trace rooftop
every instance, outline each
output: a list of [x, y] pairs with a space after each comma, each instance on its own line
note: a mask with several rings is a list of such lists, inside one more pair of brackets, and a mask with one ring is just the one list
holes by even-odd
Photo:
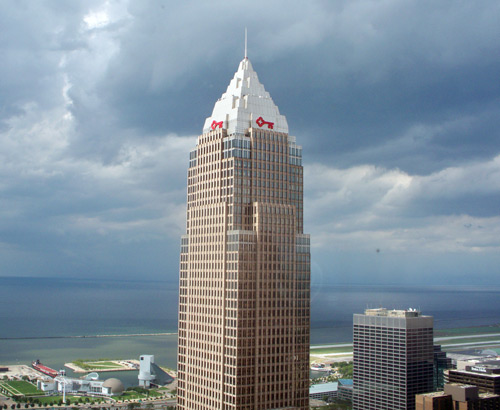
[[330, 383], [325, 383], [315, 384], [309, 387], [309, 394], [328, 393], [326, 392], [336, 391], [338, 388], [338, 382], [328, 382]]
[[406, 310], [400, 310], [392, 309], [394, 310], [389, 310], [385, 308], [379, 308], [375, 309], [365, 309], [365, 315], [369, 316], [373, 316], [396, 317], [421, 317], [421, 312], [416, 309], [410, 308]]

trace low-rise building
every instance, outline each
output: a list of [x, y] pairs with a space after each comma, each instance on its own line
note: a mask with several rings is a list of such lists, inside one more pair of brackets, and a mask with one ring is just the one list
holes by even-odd
[[487, 393], [480, 393], [477, 386], [453, 383], [445, 384], [444, 391], [416, 395], [415, 399], [416, 405], [416, 410], [495, 410], [500, 409], [500, 396], [495, 394]]
[[353, 380], [351, 379], [339, 379], [338, 384], [339, 382], [338, 389], [338, 399], [346, 401], [352, 402], [353, 390]]
[[473, 361], [461, 362], [457, 362], [457, 369], [450, 369], [445, 371], [445, 378], [448, 383], [458, 383], [474, 385], [478, 387], [480, 392], [500, 394], [500, 360], [485, 360], [481, 361], [475, 360]]
[[55, 391], [56, 389], [56, 384], [55, 380], [49, 377], [45, 377], [37, 379], [37, 388], [42, 391], [46, 392]]
[[325, 383], [315, 384], [309, 387], [309, 397], [312, 399], [316, 399], [320, 400], [329, 401], [336, 398], [338, 393], [338, 382], [331, 382]]
[[94, 377], [79, 379], [62, 376], [58, 376], [53, 379], [41, 378], [37, 380], [37, 388], [46, 392], [55, 392], [69, 394], [104, 396], [112, 396], [121, 395], [125, 389], [122, 382], [115, 378], [110, 378], [106, 380], [99, 380]]

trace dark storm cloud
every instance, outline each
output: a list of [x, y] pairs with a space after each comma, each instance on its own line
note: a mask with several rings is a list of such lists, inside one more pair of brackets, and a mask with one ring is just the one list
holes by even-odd
[[[500, 141], [498, 133], [500, 84], [497, 80], [500, 64], [499, 55], [494, 50], [499, 48], [499, 27], [495, 21], [500, 13], [497, 4], [483, 2], [479, 5], [465, 2], [390, 2], [354, 2], [352, 8], [361, 13], [352, 26], [333, 29], [327, 40], [306, 52], [307, 69], [299, 60], [288, 62], [287, 78], [282, 80], [283, 88], [273, 93], [276, 100], [282, 94], [280, 109], [287, 113], [298, 135], [306, 134], [304, 145], [314, 156], [321, 155], [342, 167], [355, 164], [364, 160], [357, 155], [383, 146], [383, 153], [365, 160], [378, 165], [396, 167], [412, 172], [427, 173], [436, 170], [436, 158], [442, 167], [473, 158], [490, 158], [498, 152]], [[442, 128], [442, 132], [425, 136], [430, 140], [425, 145], [409, 147], [421, 160], [412, 162], [409, 151], [402, 158], [397, 148], [393, 152], [391, 144], [396, 143], [415, 127]], [[300, 81], [290, 96], [285, 85], [290, 83], [295, 73], [294, 67], [300, 67], [299, 73], [307, 72], [307, 81]], [[447, 131], [442, 126], [465, 118], [479, 119]], [[362, 14], [362, 4], [372, 6], [373, 15]], [[348, 22], [351, 15], [347, 6], [343, 12]]]
[[[474, 265], [475, 258], [482, 258], [482, 266], [494, 266], [500, 246], [500, 216], [498, 212], [500, 169], [500, 53], [500, 3], [493, 1], [302, 1], [155, 1], [71, 1], [4, 2], [0, 6], [0, 53], [0, 201], [0, 274], [82, 274], [133, 277], [143, 270], [153, 276], [177, 269], [178, 238], [183, 233], [187, 155], [217, 99], [223, 94], [243, 55], [244, 26], [249, 30], [248, 54], [261, 80], [288, 121], [291, 132], [304, 147], [306, 230], [312, 233], [316, 272], [328, 272], [334, 254], [343, 271], [356, 271], [359, 277], [370, 277], [375, 249], [383, 249], [383, 255], [392, 255], [380, 277], [391, 278], [422, 254], [448, 275]], [[464, 255], [463, 268], [453, 255]]]
[[[353, 165], [361, 160], [423, 174], [469, 159], [490, 158], [499, 148], [499, 105], [500, 83], [496, 80], [500, 67], [500, 30], [496, 18], [500, 13], [496, 2], [379, 2], [365, 1], [339, 2], [312, 2], [306, 9], [301, 2], [294, 6], [280, 2], [255, 2], [242, 13], [243, 3], [214, 2], [189, 6], [167, 2], [133, 2], [129, 8], [130, 24], [119, 38], [119, 51], [112, 59], [98, 86], [104, 110], [112, 109], [121, 125], [139, 130], [146, 135], [171, 130], [181, 133], [197, 134], [205, 117], [209, 115], [215, 99], [223, 92], [242, 53], [242, 24], [250, 27], [250, 56], [263, 82], [267, 84], [282, 112], [288, 116], [292, 131], [302, 136], [306, 152], [342, 167]], [[421, 145], [417, 139], [402, 147], [401, 142], [415, 127], [442, 128]], [[461, 128], [446, 129], [446, 125], [466, 117], [472, 119]], [[383, 148], [378, 156], [364, 157], [365, 152], [376, 151]], [[88, 124], [88, 115], [82, 114], [83, 122]]]
[[24, 112], [23, 106], [28, 103], [48, 107], [60, 103], [61, 95], [62, 79], [58, 68], [63, 50], [74, 50], [85, 46], [84, 38], [78, 37], [77, 32], [80, 25], [82, 16], [86, 9], [97, 3], [96, 1], [82, 2], [65, 2], [51, 1], [36, 2], [20, 1], [18, 2], [3, 2], [0, 6], [0, 24], [2, 31], [0, 38], [0, 46], [2, 53], [2, 64], [0, 64], [0, 120], [5, 120], [14, 115], [18, 115]]

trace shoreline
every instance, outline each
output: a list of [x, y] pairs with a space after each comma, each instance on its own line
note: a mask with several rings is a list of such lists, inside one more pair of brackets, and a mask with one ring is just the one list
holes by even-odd
[[[464, 328], [446, 329], [447, 336], [443, 336], [443, 333], [439, 331], [435, 332], [434, 343], [442, 345], [442, 350], [450, 353], [473, 348], [477, 348], [483, 350], [490, 347], [496, 351], [500, 357], [500, 334], [498, 325], [487, 325]], [[352, 343], [340, 342], [328, 344], [319, 344], [310, 346], [310, 363], [331, 363], [345, 361], [352, 361]], [[71, 340], [85, 339], [116, 338], [139, 337], [173, 336], [178, 334], [175, 332], [163, 333], [145, 333], [123, 334], [72, 336], [35, 337], [15, 338], [0, 338], [0, 340], [21, 340], [66, 339]], [[104, 372], [106, 373], [120, 371], [135, 370], [137, 369], [126, 368], [117, 365], [118, 368], [106, 368], [80, 369], [74, 367], [68, 356], [65, 361], [64, 366], [71, 369], [75, 373]], [[116, 362], [137, 362], [133, 359], [129, 360], [119, 359]], [[4, 357], [3, 361], [11, 363], [15, 361]], [[169, 342], [173, 349], [175, 344], [173, 339]], [[16, 365], [9, 365], [8, 367], [20, 366], [19, 360]], [[29, 362], [26, 360], [26, 368], [29, 368]], [[131, 352], [125, 352], [123, 358]], [[14, 373], [24, 373], [18, 370]], [[107, 360], [115, 362], [115, 360], [107, 359]]]
[[[434, 338], [434, 343], [440, 345], [443, 351], [450, 353], [456, 352], [461, 350], [474, 349], [490, 349], [495, 350], [500, 357], [500, 333], [477, 333], [475, 334], [463, 334], [459, 336], [439, 336]], [[343, 343], [339, 344], [323, 345], [310, 346], [310, 364], [321, 363], [329, 364], [344, 361], [352, 361], [353, 347], [353, 343]]]

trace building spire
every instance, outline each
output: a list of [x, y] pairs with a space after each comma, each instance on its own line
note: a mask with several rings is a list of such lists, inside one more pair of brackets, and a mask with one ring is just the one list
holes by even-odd
[[245, 26], [245, 41], [244, 58], [246, 59], [248, 58], [247, 51], [247, 29]]
[[[281, 115], [278, 108], [273, 101], [271, 97], [259, 80], [257, 74], [254, 70], [248, 56], [239, 62], [237, 70], [225, 91], [215, 104], [211, 116], [206, 118], [203, 128], [203, 133], [210, 132], [216, 125], [220, 128], [227, 129], [227, 135], [235, 134], [235, 133], [244, 135], [250, 127], [257, 129], [265, 127], [281, 133], [288, 133], [288, 125], [285, 116]], [[269, 122], [273, 123], [272, 128], [271, 125], [265, 126]], [[265, 122], [259, 125], [261, 121]]]

